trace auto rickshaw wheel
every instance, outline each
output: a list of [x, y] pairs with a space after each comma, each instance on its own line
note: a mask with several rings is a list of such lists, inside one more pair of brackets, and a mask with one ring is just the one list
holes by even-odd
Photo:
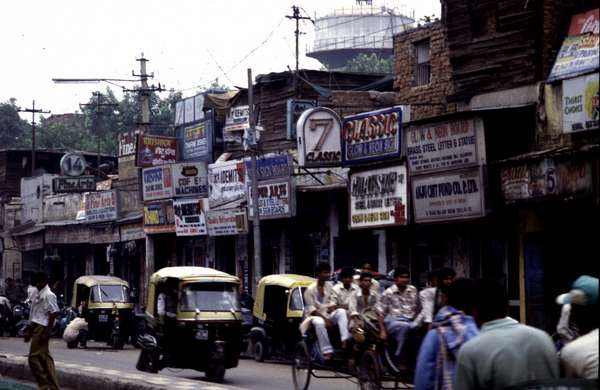
[[377, 390], [381, 389], [381, 369], [378, 358], [375, 352], [371, 350], [364, 352], [362, 357], [359, 368], [359, 381], [361, 390]]
[[76, 340], [68, 342], [67, 343], [67, 348], [69, 349], [73, 349], [77, 348], [79, 342], [77, 338]]
[[305, 342], [302, 341], [297, 344], [294, 354], [292, 364], [292, 372], [294, 387], [295, 390], [307, 390], [309, 386], [312, 373], [312, 368], [310, 356], [308, 348]]
[[137, 364], [136, 365], [136, 369], [140, 371], [151, 373], [158, 373], [158, 360], [153, 352], [145, 349], [141, 349]]
[[224, 381], [225, 371], [225, 367], [223, 363], [218, 363], [220, 364], [215, 364], [208, 367], [205, 373], [207, 378], [211, 381], [218, 383], [222, 383]]
[[263, 362], [264, 361], [266, 356], [265, 345], [263, 341], [261, 340], [255, 340], [253, 344], [254, 348], [253, 353], [255, 361], [259, 362]]

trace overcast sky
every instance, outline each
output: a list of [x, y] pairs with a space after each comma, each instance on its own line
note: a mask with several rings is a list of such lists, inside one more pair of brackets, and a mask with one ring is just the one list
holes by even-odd
[[[131, 70], [140, 71], [136, 60], [142, 52], [150, 60], [147, 70], [155, 75], [154, 83], [160, 83], [168, 89], [182, 90], [185, 97], [194, 94], [201, 85], [207, 86], [217, 77], [222, 85], [247, 85], [246, 70], [250, 66], [255, 74], [282, 71], [294, 66], [294, 22], [283, 17], [291, 13], [291, 5], [299, 5], [312, 16], [326, 14], [341, 6], [350, 7], [355, 4], [355, 0], [274, 0], [266, 1], [226, 0], [190, 0], [186, 1], [130, 0], [77, 1], [57, 0], [47, 1], [20, 0], [3, 3], [3, 15], [0, 32], [3, 53], [0, 68], [0, 102], [15, 97], [20, 107], [30, 107], [32, 100], [36, 99], [36, 106], [59, 114], [79, 110], [79, 103], [87, 102], [93, 90], [104, 90], [108, 84], [54, 84], [51, 78], [131, 78]], [[417, 20], [424, 15], [440, 15], [440, 0], [412, 0], [396, 1], [386, 0], [387, 6], [404, 7], [414, 12]], [[318, 69], [321, 65], [318, 61], [304, 56], [306, 46], [312, 43], [314, 30], [311, 22], [303, 22], [300, 29], [307, 34], [301, 36], [301, 67]], [[259, 46], [257, 50], [241, 62], [250, 51]], [[374, 4], [380, 5], [385, 2], [374, 0]], [[112, 87], [118, 93], [120, 87]], [[30, 113], [24, 119], [31, 120]]]

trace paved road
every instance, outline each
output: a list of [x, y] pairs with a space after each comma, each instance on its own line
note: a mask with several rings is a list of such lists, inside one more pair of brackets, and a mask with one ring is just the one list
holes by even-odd
[[[143, 373], [135, 369], [135, 365], [139, 351], [127, 345], [125, 350], [117, 351], [106, 348], [103, 344], [90, 342], [87, 349], [68, 350], [62, 340], [51, 339], [50, 349], [56, 361], [65, 363], [97, 368], [101, 370], [107, 371], [107, 375], [114, 375], [115, 370], [144, 375], [157, 376], [152, 374]], [[285, 390], [292, 389], [291, 370], [290, 365], [274, 363], [258, 363], [253, 360], [244, 359], [240, 361], [239, 367], [227, 371], [224, 384], [250, 390]], [[359, 386], [343, 379], [330, 379], [326, 380], [312, 378], [310, 390], [354, 390]], [[12, 338], [0, 338], [0, 354], [4, 352], [16, 355], [27, 355], [29, 346], [20, 339]], [[200, 381], [205, 381], [203, 373], [191, 370], [184, 370], [164, 369], [157, 375], [173, 379], [177, 377]]]

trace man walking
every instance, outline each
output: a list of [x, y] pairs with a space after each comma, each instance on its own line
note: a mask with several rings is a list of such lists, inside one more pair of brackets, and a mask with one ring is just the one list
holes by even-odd
[[455, 384], [453, 388], [463, 390], [499, 390], [531, 380], [549, 380], [558, 378], [558, 360], [555, 348], [550, 336], [541, 330], [521, 324], [508, 316], [508, 301], [505, 288], [493, 281], [480, 283], [476, 291], [473, 311], [476, 323], [480, 326], [480, 334], [464, 344], [458, 354]]
[[38, 384], [39, 389], [48, 390], [58, 390], [59, 387], [54, 365], [53, 359], [49, 351], [49, 345], [50, 331], [54, 324], [55, 319], [59, 311], [56, 295], [50, 289], [47, 283], [47, 275], [41, 271], [35, 274], [33, 282], [37, 288], [38, 292], [33, 296], [30, 316], [31, 325], [28, 333], [25, 338], [25, 342], [31, 341], [29, 357], [29, 365]]

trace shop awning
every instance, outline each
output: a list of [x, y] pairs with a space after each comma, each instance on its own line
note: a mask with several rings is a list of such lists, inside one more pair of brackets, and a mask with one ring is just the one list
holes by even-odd
[[14, 228], [16, 229], [11, 230], [11, 235], [14, 237], [20, 237], [40, 232], [44, 230], [44, 225], [37, 224], [32, 226], [22, 229], [24, 228], [20, 229]]

